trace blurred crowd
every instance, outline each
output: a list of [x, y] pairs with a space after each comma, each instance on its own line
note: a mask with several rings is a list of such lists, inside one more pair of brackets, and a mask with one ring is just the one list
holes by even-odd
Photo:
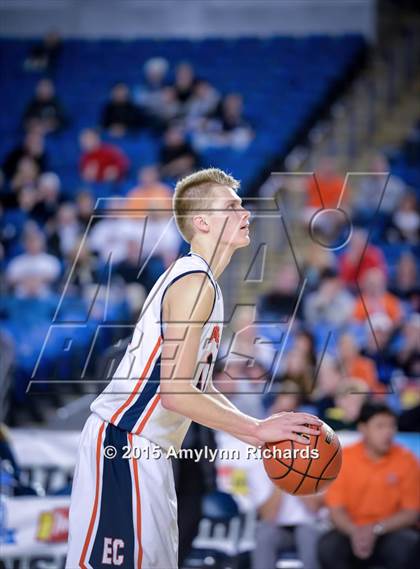
[[[159, 275], [186, 249], [172, 221], [171, 202], [173, 181], [200, 166], [200, 150], [207, 146], [246, 147], [255, 131], [243, 113], [243, 99], [240, 93], [221, 93], [185, 61], [172, 70], [163, 57], [146, 61], [143, 79], [135, 89], [120, 81], [112, 87], [107, 104], [98, 111], [98, 124], [80, 131], [79, 189], [61, 187], [60, 171], [50, 171], [47, 145], [72, 121], [55, 90], [53, 71], [59, 60], [61, 39], [50, 33], [22, 62], [26, 70], [44, 73], [21, 119], [21, 142], [2, 157], [0, 207], [0, 287], [0, 342], [7, 356], [9, 387], [0, 391], [6, 405], [8, 425], [43, 422], [49, 408], [62, 404], [62, 393], [55, 388], [45, 389], [44, 398], [28, 398], [26, 391], [31, 376], [67, 380], [87, 361], [87, 377], [96, 375], [94, 361], [128, 333], [125, 325], [134, 325], [144, 300]], [[418, 432], [420, 421], [420, 298], [418, 253], [420, 249], [419, 188], [410, 188], [396, 175], [387, 176], [390, 167], [384, 154], [375, 154], [368, 168], [374, 174], [351, 184], [351, 191], [342, 193], [341, 216], [325, 216], [314, 222], [314, 214], [320, 207], [335, 211], [345, 183], [332, 157], [325, 157], [315, 169], [316, 177], [301, 185], [297, 202], [294, 187], [282, 187], [286, 204], [290, 204], [290, 219], [312, 234], [301, 273], [292, 262], [280, 266], [271, 287], [259, 297], [255, 311], [245, 309], [232, 326], [235, 336], [228, 364], [217, 362], [213, 381], [243, 411], [262, 418], [270, 412], [311, 410], [337, 430], [354, 430], [362, 424], [364, 436], [377, 458], [389, 456], [396, 429]], [[307, 569], [318, 568], [318, 536], [311, 531], [325, 502], [280, 495], [254, 474], [262, 491], [253, 505], [261, 512], [253, 568], [268, 569], [279, 546], [294, 540]], [[378, 490], [379, 513], [372, 515], [357, 509], [357, 479], [348, 496], [342, 486], [332, 491], [326, 502], [330, 509], [347, 507], [351, 520], [334, 520], [343, 534], [324, 537], [321, 553], [322, 567], [355, 567], [352, 551], [369, 558], [381, 535], [360, 536], [355, 529], [360, 520], [372, 527], [403, 509], [413, 510], [413, 480], [404, 482], [402, 473], [388, 502]], [[94, 188], [98, 182], [117, 189], [133, 166], [118, 142], [131, 133], [147, 129], [161, 140], [159, 162], [140, 167], [137, 184], [103, 202]], [[388, 567], [405, 569], [392, 541], [379, 561]], [[366, 426], [378, 416], [385, 421], [385, 442]], [[356, 471], [365, 458], [359, 447], [352, 456]], [[94, 335], [99, 324], [115, 324], [99, 338]], [[359, 477], [364, 483], [374, 471], [373, 461]], [[339, 552], [349, 553], [341, 565], [330, 565]], [[416, 521], [408, 516], [397, 529], [405, 529]], [[409, 547], [414, 542], [411, 534], [398, 536]], [[411, 150], [420, 158], [420, 136]], [[70, 384], [77, 394], [83, 393], [83, 384]], [[403, 455], [409, 468], [415, 469], [409, 456]], [[267, 392], [267, 377], [273, 383]], [[406, 504], [399, 500], [406, 493]]]
[[[42, 420], [42, 414], [26, 401], [25, 390], [51, 322], [84, 322], [89, 312], [89, 324], [79, 338], [80, 349], [90, 343], [96, 323], [135, 322], [144, 298], [157, 278], [186, 247], [171, 220], [172, 182], [200, 165], [199, 145], [245, 143], [254, 133], [242, 112], [242, 96], [234, 93], [223, 95], [185, 61], [172, 70], [164, 58], [153, 58], [145, 62], [142, 81], [132, 90], [122, 81], [112, 87], [108, 102], [98, 112], [98, 125], [80, 131], [80, 157], [79, 162], [80, 190], [62, 188], [60, 173], [49, 170], [47, 143], [72, 120], [62, 105], [52, 78], [60, 57], [61, 38], [53, 32], [31, 50], [23, 64], [26, 69], [43, 73], [21, 119], [22, 139], [2, 160], [0, 269], [3, 293], [0, 308], [2, 339], [15, 347], [12, 393], [13, 407], [25, 406], [34, 420]], [[356, 182], [341, 175], [334, 158], [327, 155], [316, 164], [315, 175], [297, 186], [290, 182], [282, 190], [290, 219], [311, 234], [303, 268], [306, 281], [290, 337], [276, 372], [275, 387], [293, 382], [299, 387], [299, 404], [313, 405], [324, 417], [350, 426], [358, 411], [346, 409], [346, 393], [355, 390], [387, 398], [408, 429], [404, 411], [417, 406], [415, 383], [419, 373], [419, 308], [418, 263], [420, 224], [417, 188], [410, 188], [395, 174], [388, 176], [391, 167], [383, 154], [372, 155], [366, 175]], [[265, 327], [264, 322], [285, 322], [291, 318], [302, 279], [295, 265], [286, 263], [280, 267], [271, 287], [259, 299], [256, 314], [244, 317], [263, 324], [259, 332], [277, 346], [282, 327]], [[160, 162], [140, 167], [135, 185], [102, 201], [92, 188], [94, 182], [119, 183], [132, 166], [117, 143], [131, 131], [145, 128], [157, 133], [161, 141]], [[80, 359], [80, 350], [63, 354], [61, 336], [42, 353], [39, 372], [58, 379], [75, 366], [57, 365], [57, 360]], [[117, 331], [95, 344], [96, 356], [119, 338]], [[270, 353], [255, 360], [265, 371], [270, 370]], [[328, 214], [313, 217], [321, 206]], [[419, 142], [409, 152], [420, 155]], [[339, 198], [341, 215], [334, 215]], [[263, 409], [269, 395], [260, 398]]]
[[[79, 187], [69, 187], [63, 183], [60, 168], [51, 169], [48, 150], [75, 120], [66, 110], [54, 83], [55, 69], [60, 63], [62, 39], [53, 31], [34, 46], [22, 64], [27, 72], [41, 75], [20, 119], [21, 142], [2, 157], [0, 179], [0, 263], [2, 294], [0, 309], [2, 341], [11, 346], [14, 351], [9, 422], [19, 423], [21, 410], [24, 420], [43, 421], [43, 411], [29, 403], [25, 391], [51, 321], [80, 322], [89, 311], [89, 326], [79, 338], [79, 349], [93, 338], [95, 324], [105, 321], [133, 323], [145, 297], [157, 278], [186, 247], [171, 220], [171, 198], [175, 181], [200, 166], [200, 150], [207, 146], [245, 148], [254, 136], [253, 127], [244, 116], [242, 95], [234, 92], [223, 94], [203, 77], [187, 62], [180, 62], [172, 69], [166, 59], [157, 56], [145, 62], [139, 84], [131, 88], [121, 80], [112, 85], [108, 100], [98, 111], [98, 124], [79, 130], [79, 163], [72, 165]], [[159, 143], [158, 160], [138, 167], [125, 154], [123, 140], [145, 131]], [[80, 352], [64, 355], [65, 364], [58, 361], [62, 357], [62, 336], [43, 352], [39, 370], [44, 376], [59, 379], [71, 369]], [[98, 344], [95, 355], [119, 339], [117, 330]], [[59, 393], [47, 394], [44, 405], [60, 403]], [[96, 293], [107, 282], [107, 301]], [[61, 293], [64, 301], [57, 312]], [[89, 310], [94, 300], [95, 310]]]

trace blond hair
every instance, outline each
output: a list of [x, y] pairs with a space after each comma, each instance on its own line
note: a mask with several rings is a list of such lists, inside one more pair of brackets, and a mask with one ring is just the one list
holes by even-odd
[[212, 202], [212, 190], [217, 186], [228, 186], [236, 192], [240, 185], [239, 181], [234, 178], [220, 169], [214, 168], [208, 168], [196, 172], [185, 177], [178, 182], [175, 188], [173, 199], [173, 208], [176, 224], [181, 234], [186, 241], [190, 243], [194, 234], [194, 229], [192, 221], [192, 212], [196, 213], [209, 209], [206, 205]]

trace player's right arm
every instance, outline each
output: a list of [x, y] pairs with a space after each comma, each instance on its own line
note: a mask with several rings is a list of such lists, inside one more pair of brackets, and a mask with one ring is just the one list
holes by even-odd
[[207, 277], [197, 274], [190, 274], [180, 279], [169, 288], [165, 296], [163, 306], [163, 319], [166, 324], [162, 347], [160, 392], [162, 405], [167, 409], [185, 416], [205, 426], [227, 432], [240, 439], [250, 438], [265, 442], [290, 439], [305, 444], [309, 441], [302, 434], [320, 434], [317, 428], [322, 422], [313, 415], [305, 413], [283, 413], [274, 415], [264, 420], [259, 420], [243, 413], [232, 405], [228, 406], [218, 398], [201, 391], [191, 383], [195, 374], [202, 329], [212, 310], [215, 292]]

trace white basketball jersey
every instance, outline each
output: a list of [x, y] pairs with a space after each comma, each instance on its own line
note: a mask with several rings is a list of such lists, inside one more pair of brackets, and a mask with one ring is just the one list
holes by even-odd
[[150, 292], [145, 302], [131, 341], [112, 379], [105, 389], [91, 404], [91, 411], [104, 420], [124, 430], [144, 437], [166, 450], [170, 447], [180, 448], [191, 422], [188, 418], [164, 408], [160, 400], [160, 376], [162, 341], [164, 336], [164, 325], [162, 325], [162, 303], [166, 292], [173, 283], [184, 276], [193, 273], [206, 273], [215, 289], [215, 301], [211, 314], [202, 331], [195, 374], [191, 382], [203, 392], [211, 378], [219, 346], [223, 323], [223, 300], [221, 290], [213, 275], [209, 265], [201, 256], [191, 252], [173, 263], [159, 278]]

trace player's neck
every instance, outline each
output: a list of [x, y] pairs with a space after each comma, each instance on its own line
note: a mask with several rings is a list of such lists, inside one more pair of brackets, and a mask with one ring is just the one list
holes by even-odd
[[218, 279], [230, 262], [233, 252], [229, 247], [223, 248], [220, 245], [215, 248], [207, 247], [200, 243], [191, 243], [191, 252], [200, 256], [208, 263], [215, 278]]

